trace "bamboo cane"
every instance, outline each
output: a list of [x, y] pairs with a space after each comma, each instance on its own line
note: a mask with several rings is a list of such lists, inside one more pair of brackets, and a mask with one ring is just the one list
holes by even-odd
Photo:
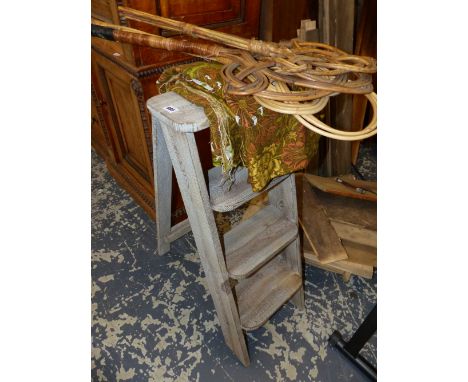
[[231, 49], [217, 45], [211, 44], [195, 43], [184, 40], [171, 39], [141, 31], [136, 29], [118, 25], [111, 24], [97, 20], [93, 20], [91, 32], [92, 36], [103, 38], [109, 40], [123, 42], [142, 46], [146, 46], [173, 51], [177, 51], [209, 59], [211, 58], [220, 63], [230, 63], [231, 61], [221, 56], [233, 53]]
[[128, 19], [142, 22], [165, 29], [182, 33], [193, 37], [204, 38], [214, 42], [240, 49], [246, 50], [264, 55], [274, 54], [275, 55], [292, 55], [290, 48], [281, 47], [277, 44], [264, 42], [259, 40], [250, 40], [237, 36], [213, 30], [208, 29], [191, 24], [140, 11], [122, 6], [118, 6], [119, 13]]

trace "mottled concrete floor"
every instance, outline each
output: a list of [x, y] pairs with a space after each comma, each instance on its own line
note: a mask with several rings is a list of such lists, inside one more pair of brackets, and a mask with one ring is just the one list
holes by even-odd
[[361, 176], [366, 180], [370, 180], [377, 181], [377, 138], [375, 135], [374, 137], [367, 139], [363, 141], [360, 146], [358, 159], [356, 164], [356, 168]]
[[[365, 377], [339, 353], [328, 345], [327, 340], [334, 329], [340, 330], [345, 339], [349, 339], [376, 301], [376, 274], [371, 281], [354, 276], [348, 284], [343, 283], [342, 277], [305, 265], [306, 311], [300, 311], [288, 304], [278, 311], [265, 326], [247, 334], [251, 363], [249, 368], [244, 368], [225, 345], [211, 299], [204, 286], [204, 276], [191, 232], [174, 243], [170, 253], [162, 257], [155, 255], [155, 225], [144, 212], [115, 182], [108, 172], [102, 160], [92, 151], [92, 381], [366, 381]], [[376, 336], [361, 351], [372, 363], [376, 363]]]

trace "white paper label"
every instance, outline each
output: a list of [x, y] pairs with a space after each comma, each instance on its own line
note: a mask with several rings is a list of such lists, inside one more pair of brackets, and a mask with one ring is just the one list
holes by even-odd
[[173, 106], [167, 106], [163, 108], [165, 109], [164, 110], [170, 113], [172, 113], [178, 111], [178, 108], [177, 108]]

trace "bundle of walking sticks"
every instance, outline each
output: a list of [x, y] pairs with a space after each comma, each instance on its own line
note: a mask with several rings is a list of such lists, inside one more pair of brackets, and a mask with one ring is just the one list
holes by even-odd
[[[92, 25], [92, 36], [120, 42], [182, 52], [223, 64], [222, 75], [227, 93], [242, 96], [253, 96], [260, 105], [279, 113], [292, 114], [304, 126], [317, 133], [330, 138], [347, 141], [361, 140], [377, 134], [377, 97], [373, 90], [371, 74], [376, 72], [376, 59], [349, 54], [329, 45], [315, 42], [305, 42], [294, 39], [287, 44], [280, 44], [253, 39], [244, 38], [120, 6], [119, 11], [122, 17], [186, 35], [211, 41], [210, 44], [192, 41], [162, 37], [132, 28], [93, 20]], [[360, 94], [367, 97], [372, 107], [372, 117], [368, 125], [360, 131], [343, 131], [327, 125], [314, 115], [323, 110], [330, 98], [340, 93], [349, 94]]]

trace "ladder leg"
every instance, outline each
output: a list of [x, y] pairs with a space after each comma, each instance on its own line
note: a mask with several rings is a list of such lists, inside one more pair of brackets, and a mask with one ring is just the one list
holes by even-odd
[[170, 241], [168, 237], [171, 230], [171, 205], [172, 183], [172, 166], [165, 140], [160, 124], [156, 118], [153, 118], [152, 127], [153, 155], [153, 163], [155, 190], [156, 227], [157, 250], [159, 255], [166, 254], [170, 249]]
[[[297, 202], [296, 197], [295, 175], [291, 173], [291, 175], [274, 188], [269, 191], [268, 195], [270, 203], [280, 209], [287, 218], [296, 224], [298, 224]], [[302, 260], [300, 250], [300, 239], [298, 237], [286, 247], [281, 255], [284, 257], [290, 268], [299, 274], [303, 279]], [[293, 296], [291, 300], [299, 309], [304, 310], [304, 289], [303, 284], [297, 293]]]
[[167, 145], [187, 213], [190, 222], [210, 293], [212, 297], [226, 343], [246, 367], [250, 362], [244, 335], [240, 323], [239, 314], [230, 283], [219, 236], [211, 207], [195, 140], [194, 133], [181, 133], [176, 131], [169, 126], [162, 125], [162, 129]]
[[[302, 266], [300, 252], [300, 239], [298, 238], [293, 242], [284, 250], [284, 254], [290, 265], [292, 269], [295, 269], [303, 278], [302, 271]], [[291, 300], [298, 309], [304, 310], [305, 306], [304, 297], [304, 286], [302, 285], [301, 287], [291, 299]]]

